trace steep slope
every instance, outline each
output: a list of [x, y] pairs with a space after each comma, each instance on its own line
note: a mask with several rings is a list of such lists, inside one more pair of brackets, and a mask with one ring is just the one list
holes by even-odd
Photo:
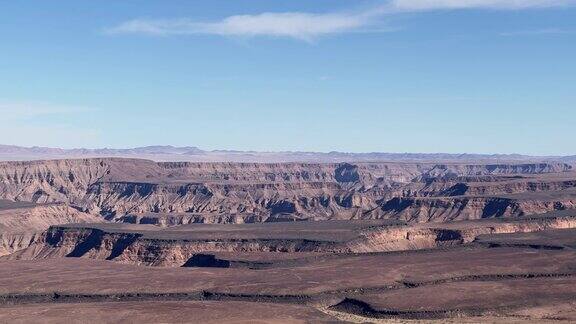
[[[0, 256], [12, 253], [19, 250], [26, 248], [32, 243], [41, 238], [43, 232], [53, 225], [72, 223], [91, 223], [102, 222], [102, 218], [96, 216], [81, 212], [66, 205], [60, 204], [51, 204], [49, 205], [42, 205], [11, 208], [4, 208], [0, 209]], [[5, 202], [0, 202], [0, 206], [10, 204]]]
[[[143, 219], [154, 224], [154, 213], [161, 224], [183, 224], [191, 222], [231, 222], [235, 223], [307, 219], [312, 220], [343, 219], [390, 218], [419, 222], [513, 216], [573, 208], [576, 195], [576, 175], [570, 165], [561, 163], [487, 164], [383, 163], [346, 163], [326, 164], [304, 163], [223, 163], [157, 162], [131, 159], [85, 159], [69, 160], [0, 163], [0, 198], [22, 201], [67, 203], [89, 213], [102, 216], [107, 219], [137, 222]], [[169, 222], [160, 220], [171, 214]]]
[[563, 213], [540, 217], [498, 221], [489, 220], [456, 222], [441, 224], [425, 224], [407, 225], [399, 223], [382, 221], [298, 222], [282, 224], [208, 225], [183, 226], [167, 229], [163, 229], [151, 226], [118, 224], [91, 225], [71, 225], [53, 226], [26, 249], [9, 256], [8, 259], [38, 259], [68, 257], [77, 257], [115, 261], [134, 264], [158, 266], [182, 266], [200, 262], [196, 259], [224, 252], [232, 252], [237, 255], [267, 253], [268, 257], [274, 254], [301, 254], [306, 256], [310, 253], [322, 254], [347, 253], [366, 253], [428, 249], [439, 247], [456, 246], [473, 242], [479, 235], [509, 233], [528, 233], [554, 229], [567, 229], [576, 228], [576, 213]]

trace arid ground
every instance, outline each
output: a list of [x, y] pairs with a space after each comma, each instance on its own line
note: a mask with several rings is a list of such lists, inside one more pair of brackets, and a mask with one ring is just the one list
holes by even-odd
[[576, 173], [572, 164], [560, 161], [442, 162], [427, 161], [340, 163], [239, 163], [157, 162], [135, 159], [90, 159], [0, 163], [0, 323], [118, 322], [161, 323], [227, 322], [244, 323], [362, 322], [425, 323], [559, 323], [576, 321]]

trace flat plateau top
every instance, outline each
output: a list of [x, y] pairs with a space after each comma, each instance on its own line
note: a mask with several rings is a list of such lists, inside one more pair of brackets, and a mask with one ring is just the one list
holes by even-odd
[[[408, 226], [405, 222], [394, 220], [381, 220], [314, 221], [277, 222], [265, 223], [235, 224], [193, 224], [170, 227], [161, 227], [153, 225], [142, 225], [118, 223], [76, 224], [65, 224], [58, 227], [73, 229], [79, 228], [96, 229], [109, 233], [120, 233], [141, 234], [143, 239], [170, 240], [257, 240], [306, 240], [318, 242], [345, 242], [356, 238], [361, 231], [385, 227]], [[543, 221], [560, 217], [576, 217], [576, 210], [566, 210], [537, 215], [533, 215], [511, 218], [499, 218], [459, 221], [443, 223], [422, 223], [409, 226], [416, 229], [430, 228], [435, 229], [450, 229], [455, 230], [490, 226], [505, 223], [526, 223]]]
[[304, 240], [334, 242], [343, 242], [357, 237], [359, 231], [380, 227], [405, 225], [403, 221], [389, 220], [353, 220], [349, 221], [308, 221], [238, 224], [193, 224], [164, 228], [152, 225], [142, 225], [111, 223], [89, 224], [68, 224], [60, 226], [66, 228], [92, 228], [111, 233], [135, 233], [142, 234], [144, 238], [172, 240], [244, 240], [249, 239], [296, 240]]
[[576, 229], [561, 229], [557, 230], [554, 230], [526, 233], [501, 234], [487, 235], [482, 235], [477, 238], [477, 241], [481, 243], [496, 244], [502, 246], [519, 246], [538, 247], [552, 249], [560, 249], [565, 248], [576, 249]]

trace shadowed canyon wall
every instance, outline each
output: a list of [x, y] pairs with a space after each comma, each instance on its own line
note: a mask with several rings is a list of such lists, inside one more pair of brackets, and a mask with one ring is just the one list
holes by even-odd
[[141, 222], [163, 225], [175, 225], [196, 222], [219, 223], [235, 223], [293, 220], [356, 219], [392, 218], [414, 222], [428, 222], [513, 216], [574, 208], [576, 201], [576, 176], [571, 166], [563, 163], [485, 164], [393, 163], [343, 163], [327, 164], [305, 163], [226, 163], [154, 162], [143, 159], [102, 159], [62, 160], [0, 163], [0, 198], [4, 199], [42, 203], [64, 203], [91, 214], [118, 221]]

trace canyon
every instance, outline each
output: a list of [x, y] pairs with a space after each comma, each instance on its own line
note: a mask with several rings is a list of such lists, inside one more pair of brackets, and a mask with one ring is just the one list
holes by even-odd
[[396, 219], [413, 223], [515, 216], [575, 208], [576, 172], [569, 163], [491, 164], [380, 163], [343, 163], [335, 164], [289, 163], [260, 164], [256, 163], [226, 163], [156, 162], [144, 160], [120, 159], [83, 159], [24, 162], [0, 162], [0, 198], [18, 201], [29, 201], [39, 203], [65, 203], [87, 213], [100, 216], [109, 221], [141, 222], [165, 224], [207, 223], [242, 223], [289, 220]]
[[[116, 323], [131, 317], [149, 321], [184, 322], [191, 318], [219, 321], [249, 320], [267, 322], [478, 322], [541, 322], [576, 321], [576, 263], [576, 171], [572, 163], [561, 160], [537, 161], [445, 161], [423, 160], [324, 163], [310, 162], [255, 163], [251, 162], [161, 162], [113, 157], [103, 158], [0, 162], [0, 321], [16, 318], [54, 322], [73, 319], [63, 314], [72, 310], [79, 315]], [[241, 307], [236, 314], [229, 307]]]

